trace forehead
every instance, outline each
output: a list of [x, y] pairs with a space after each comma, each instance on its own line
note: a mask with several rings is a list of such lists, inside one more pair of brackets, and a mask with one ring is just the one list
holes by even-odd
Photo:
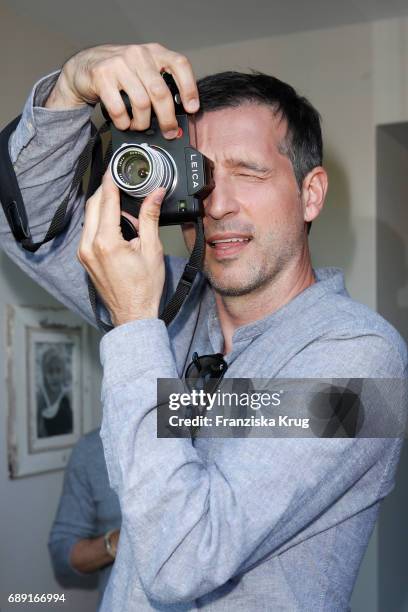
[[271, 107], [263, 104], [245, 103], [240, 106], [217, 110], [204, 113], [195, 123], [196, 139], [196, 147], [202, 152], [214, 160], [221, 160], [230, 156], [239, 155], [255, 155], [263, 159], [280, 156], [279, 146], [286, 136], [287, 126], [280, 113], [275, 113]]

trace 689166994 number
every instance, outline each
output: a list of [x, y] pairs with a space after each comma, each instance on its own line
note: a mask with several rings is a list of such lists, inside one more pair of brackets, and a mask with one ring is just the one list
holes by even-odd
[[55, 603], [60, 602], [64, 603], [66, 601], [64, 593], [24, 593], [11, 593], [8, 598], [8, 602], [17, 604], [22, 603]]

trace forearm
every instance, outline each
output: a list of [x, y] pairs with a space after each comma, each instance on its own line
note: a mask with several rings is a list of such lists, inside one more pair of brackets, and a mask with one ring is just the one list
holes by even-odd
[[71, 80], [73, 77], [72, 73], [75, 69], [73, 65], [75, 61], [75, 56], [65, 64], [58, 77], [44, 105], [46, 108], [56, 110], [67, 110], [80, 108], [86, 106], [86, 102], [73, 94], [72, 90], [69, 86], [68, 82], [67, 71], [71, 76]]
[[73, 568], [79, 572], [84, 573], [92, 573], [114, 562], [114, 558], [108, 553], [105, 546], [104, 535], [95, 538], [83, 539], [75, 543], [71, 550], [70, 559], [70, 563]]

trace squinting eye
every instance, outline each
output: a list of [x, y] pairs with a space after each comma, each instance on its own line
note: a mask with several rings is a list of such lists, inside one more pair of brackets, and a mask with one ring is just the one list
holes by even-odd
[[261, 180], [261, 177], [257, 176], [258, 175], [244, 173], [240, 173], [236, 176], [252, 179], [257, 179]]

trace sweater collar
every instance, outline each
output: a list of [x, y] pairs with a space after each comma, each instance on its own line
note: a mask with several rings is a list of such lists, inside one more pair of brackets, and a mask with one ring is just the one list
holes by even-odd
[[[316, 282], [308, 287], [300, 293], [289, 302], [271, 314], [263, 318], [237, 328], [233, 336], [233, 346], [241, 342], [251, 340], [269, 330], [280, 327], [283, 321], [293, 321], [301, 314], [326, 295], [333, 294], [348, 295], [345, 286], [344, 275], [341, 269], [332, 267], [320, 268], [314, 270]], [[209, 304], [208, 330], [212, 345], [219, 350], [223, 343], [222, 335], [217, 313], [214, 295], [211, 290], [211, 296], [208, 296]]]

